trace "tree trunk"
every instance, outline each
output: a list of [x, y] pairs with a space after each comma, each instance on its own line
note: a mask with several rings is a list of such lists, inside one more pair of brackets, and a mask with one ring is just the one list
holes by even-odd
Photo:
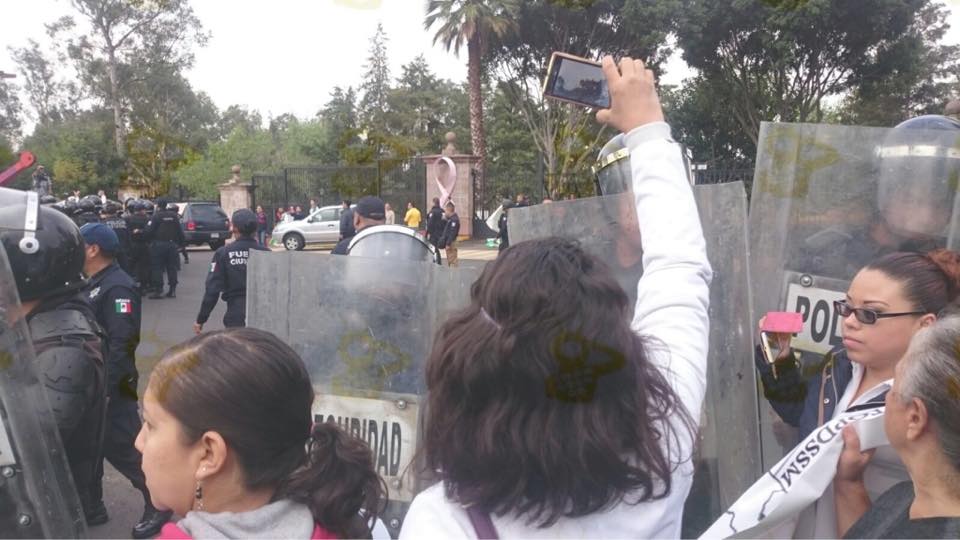
[[475, 188], [479, 191], [479, 195], [484, 194], [485, 185], [486, 155], [485, 133], [483, 123], [482, 81], [481, 70], [481, 47], [479, 33], [475, 32], [468, 42], [468, 74], [470, 123], [473, 152], [479, 159], [476, 165], [476, 183]]
[[110, 48], [108, 51], [108, 74], [110, 85], [110, 106], [112, 107], [114, 115], [115, 139], [117, 154], [121, 159], [126, 160], [126, 154], [124, 126], [119, 93], [119, 82], [117, 78], [117, 61], [114, 49]]

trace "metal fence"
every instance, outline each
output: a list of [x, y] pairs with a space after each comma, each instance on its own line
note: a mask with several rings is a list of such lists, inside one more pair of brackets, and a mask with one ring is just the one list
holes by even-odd
[[261, 206], [271, 216], [277, 208], [297, 206], [307, 209], [311, 199], [320, 207], [339, 204], [345, 199], [356, 200], [365, 195], [377, 195], [399, 212], [406, 207], [406, 202], [412, 202], [422, 209], [426, 206], [425, 165], [421, 159], [408, 160], [384, 160], [372, 165], [335, 165], [286, 167], [277, 173], [263, 173], [251, 175], [254, 206]]

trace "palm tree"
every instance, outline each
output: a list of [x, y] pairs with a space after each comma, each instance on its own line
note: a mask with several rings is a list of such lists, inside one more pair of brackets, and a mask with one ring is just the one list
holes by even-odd
[[519, 8], [519, 0], [427, 0], [427, 13], [424, 24], [427, 30], [438, 25], [434, 38], [434, 44], [441, 41], [445, 49], [458, 55], [465, 42], [468, 52], [468, 76], [471, 137], [474, 154], [479, 158], [477, 165], [477, 185], [482, 195], [485, 183], [486, 147], [483, 119], [482, 72], [482, 55], [491, 39], [498, 38], [515, 29], [516, 25], [513, 15]]

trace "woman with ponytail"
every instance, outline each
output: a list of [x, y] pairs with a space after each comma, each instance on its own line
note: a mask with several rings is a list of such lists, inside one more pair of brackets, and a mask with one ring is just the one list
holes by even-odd
[[177, 524], [167, 523], [159, 538], [273, 538], [302, 539], [371, 537], [371, 529], [385, 498], [385, 487], [376, 473], [372, 453], [364, 443], [330, 424], [313, 425], [311, 411], [314, 391], [303, 362], [291, 348], [271, 334], [249, 327], [206, 333], [168, 350], [152, 373], [143, 402], [144, 423], [135, 445], [143, 454], [143, 468], [154, 505], [184, 517]]
[[[883, 406], [886, 394], [893, 385], [896, 365], [904, 355], [914, 335], [937, 321], [937, 314], [960, 295], [960, 253], [941, 249], [929, 253], [899, 252], [882, 256], [860, 270], [853, 279], [844, 299], [837, 301], [837, 310], [842, 318], [843, 345], [827, 354], [821, 364], [812, 369], [801, 367], [785, 336], [781, 348], [782, 352], [772, 364], [767, 363], [758, 346], [756, 361], [766, 397], [780, 417], [787, 423], [798, 428], [801, 441], [814, 430], [852, 407]], [[863, 482], [871, 497], [878, 496], [895, 484], [908, 479], [907, 471], [891, 446], [880, 446], [870, 464], [863, 472]], [[833, 486], [830, 486], [816, 505], [801, 517], [796, 537], [821, 538], [837, 538], [838, 528]], [[851, 523], [842, 523], [838, 530], [843, 531]], [[835, 482], [845, 482], [839, 474]]]

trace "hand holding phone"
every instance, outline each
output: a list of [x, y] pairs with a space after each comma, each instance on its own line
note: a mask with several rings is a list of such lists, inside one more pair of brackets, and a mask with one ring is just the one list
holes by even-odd
[[610, 98], [606, 77], [601, 67], [601, 63], [561, 52], [554, 52], [551, 56], [543, 88], [543, 96], [561, 101], [592, 108], [605, 109], [610, 107]]
[[655, 86], [655, 78], [652, 70], [647, 69], [642, 61], [624, 57], [620, 62], [619, 71], [611, 56], [604, 56], [602, 66], [607, 82], [611, 98], [611, 107], [597, 112], [597, 120], [613, 127], [624, 133], [628, 133], [639, 126], [664, 121], [663, 112]]
[[760, 344], [766, 361], [773, 366], [775, 377], [776, 373], [775, 362], [789, 357], [791, 353], [790, 345], [793, 335], [801, 331], [803, 324], [801, 313], [785, 312], [770, 312], [760, 320], [759, 328], [760, 332]]

